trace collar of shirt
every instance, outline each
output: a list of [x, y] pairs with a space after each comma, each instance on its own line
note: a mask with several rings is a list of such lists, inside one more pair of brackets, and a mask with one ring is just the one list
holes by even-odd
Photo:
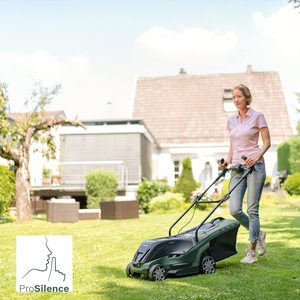
[[[251, 109], [250, 107], [245, 115], [245, 117], [249, 118], [253, 113], [252, 107]], [[236, 112], [235, 116], [241, 123], [241, 118], [239, 112]]]

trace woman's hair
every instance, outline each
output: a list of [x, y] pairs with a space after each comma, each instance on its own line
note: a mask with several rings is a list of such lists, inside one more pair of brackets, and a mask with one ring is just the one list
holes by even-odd
[[240, 84], [236, 86], [232, 89], [234, 90], [237, 89], [241, 91], [243, 94], [245, 96], [247, 105], [250, 105], [252, 101], [252, 96], [250, 91], [248, 87], [242, 84]]

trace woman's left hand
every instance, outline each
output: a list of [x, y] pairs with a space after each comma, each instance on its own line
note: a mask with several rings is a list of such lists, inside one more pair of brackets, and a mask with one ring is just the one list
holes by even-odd
[[245, 165], [249, 168], [256, 164], [259, 159], [255, 158], [247, 158], [246, 162], [245, 160]]

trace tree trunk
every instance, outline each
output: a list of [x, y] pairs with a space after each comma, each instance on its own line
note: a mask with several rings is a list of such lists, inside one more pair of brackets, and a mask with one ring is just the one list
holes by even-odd
[[18, 167], [16, 173], [16, 202], [17, 214], [17, 218], [19, 221], [23, 221], [32, 220], [32, 208], [30, 198], [30, 175], [28, 167], [28, 163], [29, 163], [26, 159], [22, 159], [19, 166]]

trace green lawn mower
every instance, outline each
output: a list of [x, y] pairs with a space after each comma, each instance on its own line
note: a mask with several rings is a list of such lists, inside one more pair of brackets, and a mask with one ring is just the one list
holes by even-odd
[[[213, 219], [209, 221], [208, 220], [220, 205], [229, 199], [231, 192], [252, 172], [253, 167], [248, 169], [239, 181], [222, 199], [215, 201], [207, 201], [206, 193], [213, 185], [231, 169], [225, 168], [212, 184], [200, 195], [196, 197], [188, 209], [173, 223], [169, 229], [169, 236], [143, 241], [134, 256], [132, 261], [127, 265], [126, 272], [127, 276], [135, 278], [142, 276], [147, 279], [155, 281], [159, 281], [163, 280], [167, 277], [178, 277], [196, 274], [200, 273], [205, 274], [210, 274], [216, 272], [216, 262], [220, 261], [237, 253], [236, 248], [236, 238], [240, 223], [235, 220], [229, 220], [219, 217]], [[207, 216], [198, 226], [176, 235], [172, 235], [172, 228], [198, 203], [218, 203]], [[243, 166], [238, 167], [244, 171]]]

